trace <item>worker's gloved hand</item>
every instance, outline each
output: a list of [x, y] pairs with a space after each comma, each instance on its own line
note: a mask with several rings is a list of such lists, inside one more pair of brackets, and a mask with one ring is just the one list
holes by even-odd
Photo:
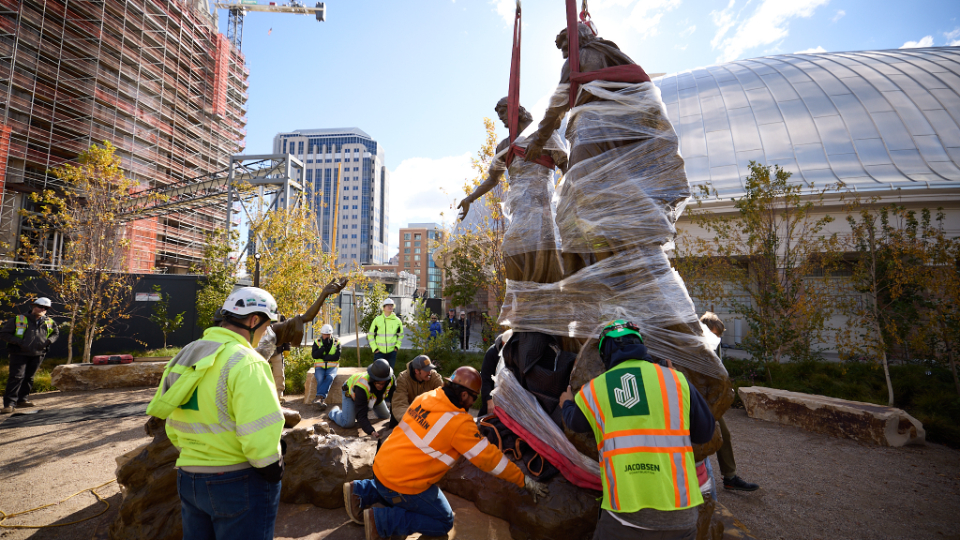
[[547, 485], [536, 481], [529, 476], [524, 476], [524, 487], [526, 491], [532, 494], [535, 504], [539, 497], [546, 497], [549, 492]]
[[282, 455], [280, 459], [272, 464], [261, 468], [255, 468], [255, 470], [266, 482], [276, 483], [281, 481], [284, 471], [284, 463]]

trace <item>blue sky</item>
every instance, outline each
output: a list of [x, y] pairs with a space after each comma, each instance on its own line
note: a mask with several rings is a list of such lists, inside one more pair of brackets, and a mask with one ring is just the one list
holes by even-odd
[[[260, 13], [246, 15], [243, 48], [250, 69], [246, 152], [270, 153], [274, 135], [284, 130], [359, 126], [384, 146], [391, 177], [390, 254], [396, 252], [397, 230], [410, 222], [441, 221], [441, 211], [451, 218], [450, 203], [462, 195], [461, 186], [472, 174], [469, 160], [483, 142], [483, 117], [494, 117], [493, 106], [507, 92], [514, 0], [440, 0], [412, 1], [328, 0], [326, 22], [318, 23], [312, 16]], [[855, 0], [590, 0], [590, 11], [602, 37], [614, 41], [649, 73], [671, 73], [743, 58], [803, 51], [841, 51], [960, 44], [960, 1], [903, 2]], [[565, 24], [562, 0], [524, 0], [521, 101], [540, 120], [547, 98], [555, 88], [562, 60], [553, 37]], [[225, 32], [227, 13], [219, 10], [221, 30]]]

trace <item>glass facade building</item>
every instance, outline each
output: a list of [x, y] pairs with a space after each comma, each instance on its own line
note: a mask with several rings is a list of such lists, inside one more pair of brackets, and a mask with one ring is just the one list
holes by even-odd
[[298, 130], [275, 135], [274, 152], [294, 155], [304, 162], [305, 179], [300, 179], [312, 200], [311, 207], [315, 211], [325, 250], [330, 250], [335, 237], [339, 262], [382, 265], [388, 257], [389, 174], [385, 165], [383, 147], [363, 131], [357, 128]]
[[660, 88], [669, 118], [678, 133], [686, 171], [692, 185], [705, 184], [715, 188], [721, 197], [734, 197], [743, 193], [750, 160], [770, 165], [777, 164], [793, 174], [790, 180], [812, 189], [841, 181], [858, 192], [875, 190], [952, 188], [960, 184], [960, 46], [917, 49], [782, 55], [737, 61], [660, 77], [653, 81]]

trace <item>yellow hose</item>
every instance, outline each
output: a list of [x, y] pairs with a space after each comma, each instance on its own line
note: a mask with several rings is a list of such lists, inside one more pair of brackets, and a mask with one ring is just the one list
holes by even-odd
[[[61, 527], [75, 524], [95, 518], [105, 513], [110, 508], [110, 504], [94, 490], [96, 490], [109, 484], [116, 482], [116, 478], [95, 487], [84, 489], [58, 502], [48, 504], [31, 509], [11, 514], [7, 514], [0, 509], [0, 516], [3, 516], [0, 520], [0, 527], [4, 528], [19, 529], [32, 529]], [[95, 515], [78, 520], [66, 523], [47, 525], [7, 525], [3, 523], [8, 519], [23, 515], [39, 510], [60, 504], [89, 490], [99, 501], [104, 503], [107, 506], [102, 511]]]

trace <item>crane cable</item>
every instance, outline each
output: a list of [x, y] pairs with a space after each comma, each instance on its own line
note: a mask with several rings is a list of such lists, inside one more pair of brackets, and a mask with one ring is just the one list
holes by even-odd
[[[100, 495], [96, 490], [117, 481], [116, 478], [94, 487], [84, 489], [58, 502], [48, 504], [24, 511], [8, 514], [0, 510], [0, 527], [4, 528], [19, 529], [35, 529], [60, 527], [77, 524], [100, 516], [109, 510], [110, 506], [109, 502]], [[65, 523], [45, 525], [8, 525], [3, 523], [8, 519], [23, 515], [63, 503], [70, 499], [89, 490], [98, 500], [106, 505], [102, 511], [92, 516], [77, 520]]]

